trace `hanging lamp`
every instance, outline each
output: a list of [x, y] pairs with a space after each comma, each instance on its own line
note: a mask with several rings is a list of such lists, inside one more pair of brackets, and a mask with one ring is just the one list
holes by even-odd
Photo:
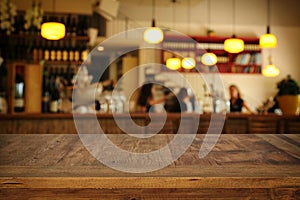
[[163, 31], [160, 28], [156, 27], [155, 21], [154, 16], [155, 18], [155, 0], [152, 0], [152, 27], [148, 28], [144, 31], [144, 40], [149, 43], [152, 44], [157, 44], [163, 41], [164, 37]]
[[[171, 56], [173, 57], [167, 59], [166, 63], [166, 67], [171, 70], [177, 70], [181, 68], [181, 59], [174, 56]], [[173, 30], [175, 26], [175, 5], [176, 1], [174, 0], [172, 1], [173, 5]]]
[[[194, 58], [189, 56], [190, 57], [184, 57], [181, 62], [182, 69], [183, 68], [187, 70], [193, 69], [196, 65], [196, 62]], [[188, 8], [189, 8], [187, 13], [188, 19], [188, 28], [190, 25], [190, 0], [188, 2]]]
[[236, 38], [235, 33], [235, 0], [233, 0], [232, 4], [233, 8], [233, 26], [233, 36], [230, 38], [225, 40], [224, 43], [224, 50], [230, 53], [239, 53], [243, 51], [244, 49], [244, 41], [241, 39]]
[[259, 43], [261, 48], [275, 48], [277, 44], [277, 40], [276, 36], [270, 33], [270, 0], [266, 1], [268, 2], [267, 9], [267, 30], [266, 34], [263, 34], [260, 38]]
[[216, 64], [217, 62], [217, 56], [213, 53], [208, 51], [208, 52], [202, 55], [201, 60], [202, 63], [207, 66], [212, 66]]
[[[46, 22], [41, 25], [41, 36], [46, 39], [51, 40], [57, 40], [61, 39], [65, 37], [65, 25], [62, 23], [55, 21], [49, 21], [51, 22]], [[55, 10], [55, 0], [53, 0], [53, 14]]]
[[269, 64], [262, 70], [262, 74], [267, 77], [275, 77], [279, 75], [280, 74], [280, 70], [272, 63], [272, 58], [273, 57], [269, 56]]
[[[210, 49], [208, 49], [207, 52], [202, 55], [201, 60], [202, 63], [207, 66], [211, 66], [216, 64], [217, 62], [217, 57], [214, 53], [210, 52]], [[211, 29], [210, 20], [210, 0], [207, 0], [208, 9], [207, 7], [208, 13], [208, 23], [209, 29]]]
[[195, 59], [191, 57], [185, 57], [184, 59], [183, 57], [181, 64], [184, 69], [193, 69], [196, 65]]
[[166, 65], [168, 69], [173, 70], [178, 70], [181, 66], [181, 60], [178, 58], [172, 57], [174, 58], [168, 58], [166, 62]]

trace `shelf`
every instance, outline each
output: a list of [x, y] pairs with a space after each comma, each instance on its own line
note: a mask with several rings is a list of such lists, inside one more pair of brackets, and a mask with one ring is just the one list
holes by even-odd
[[[217, 55], [218, 60], [217, 67], [221, 73], [248, 73], [246, 74], [254, 73], [261, 74], [261, 50], [259, 46], [259, 38], [242, 38], [245, 43], [245, 50], [239, 53], [234, 54], [226, 52], [224, 49], [224, 42], [228, 37], [223, 37], [215, 36], [211, 37], [205, 36], [190, 36], [190, 38], [177, 35], [166, 35], [163, 44], [162, 43], [163, 48], [168, 49], [168, 51], [163, 51], [162, 61], [165, 65], [167, 59], [173, 56], [175, 51], [183, 56], [187, 55], [193, 57], [196, 61], [197, 68], [207, 73], [211, 73], [211, 71], [208, 71], [202, 63], [201, 60], [202, 55], [208, 51], [213, 53]], [[184, 70], [180, 69], [176, 71], [183, 72], [187, 72]], [[210, 68], [210, 70], [218, 71], [216, 69]], [[193, 42], [193, 38], [197, 43]], [[190, 73], [194, 70], [189, 70]]]
[[86, 64], [85, 63], [84, 61], [45, 61], [43, 62], [47, 65], [76, 65], [81, 66], [82, 64]]
[[[22, 34], [12, 34], [8, 36], [4, 34], [0, 34], [1, 38], [9, 38], [7, 37], [16, 38], [27, 38], [32, 36], [33, 39], [37, 39], [46, 40], [48, 39], [42, 38], [40, 34], [34, 33], [34, 35], [30, 35], [30, 33], [24, 33]], [[66, 35], [65, 37], [60, 40], [68, 39], [83, 40], [89, 41], [89, 37], [87, 36], [70, 36]], [[50, 39], [49, 41], [51, 41]]]

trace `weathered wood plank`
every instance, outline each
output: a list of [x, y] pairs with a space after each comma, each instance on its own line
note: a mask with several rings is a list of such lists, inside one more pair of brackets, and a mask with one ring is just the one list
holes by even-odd
[[[12, 200], [16, 199], [45, 200], [51, 200], [55, 199], [58, 200], [65, 199], [72, 200], [111, 199], [133, 200], [148, 199], [193, 199], [226, 199], [230, 200], [235, 199], [255, 199], [262, 200], [271, 199], [272, 191], [265, 189], [174, 189], [113, 189], [102, 189], [50, 189], [46, 190], [42, 189], [10, 189], [0, 190], [0, 198], [10, 196]], [[295, 189], [289, 189], [289, 192], [295, 197], [297, 190]], [[280, 191], [274, 190], [275, 193], [284, 192]]]
[[[188, 199], [215, 198], [231, 199], [248, 198], [261, 199], [284, 198], [299, 198], [300, 182], [300, 153], [298, 145], [300, 141], [299, 135], [288, 135], [285, 139], [282, 135], [228, 134], [223, 134], [211, 152], [204, 159], [199, 159], [198, 154], [205, 135], [197, 134], [193, 143], [183, 155], [174, 163], [163, 169], [149, 173], [133, 174], [116, 171], [105, 166], [90, 155], [81, 142], [78, 135], [74, 134], [0, 134], [0, 200], [7, 195], [19, 193], [34, 199], [51, 199], [56, 190], [62, 192], [61, 199], [83, 199], [87, 196], [82, 196], [87, 191], [91, 191], [91, 198], [99, 199], [128, 199], [132, 198], [141, 199], [155, 198], [161, 199], [184, 197]], [[129, 151], [138, 152], [147, 152], [162, 147], [172, 140], [175, 134], [160, 134], [148, 139], [140, 139], [123, 134], [110, 134], [109, 139], [117, 145]], [[220, 191], [224, 196], [217, 194], [212, 191]], [[106, 194], [99, 194], [99, 188]], [[47, 192], [41, 191], [47, 188]]]
[[17, 177], [11, 178], [1, 177], [0, 179], [1, 183], [0, 188], [273, 188], [296, 187], [300, 187], [300, 178], [298, 177], [293, 178], [291, 177], [270, 178], [250, 177], [195, 177], [191, 176], [189, 177]]
[[274, 135], [269, 134], [267, 135], [256, 135], [259, 137], [263, 139], [269, 143], [273, 145], [277, 148], [282, 150], [286, 153], [298, 159], [300, 159], [300, 154], [299, 156], [300, 150], [300, 146], [298, 146], [294, 144], [290, 143], [285, 140], [284, 140], [279, 137]]

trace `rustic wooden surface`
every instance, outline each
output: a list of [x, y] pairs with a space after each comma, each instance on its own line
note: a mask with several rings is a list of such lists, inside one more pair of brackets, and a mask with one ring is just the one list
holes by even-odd
[[[108, 168], [91, 156], [82, 144], [77, 134], [0, 134], [0, 199], [150, 199], [171, 199], [175, 198], [186, 199], [293, 199], [300, 198], [300, 135], [294, 134], [283, 135], [277, 134], [223, 134], [214, 148], [203, 160], [198, 157], [199, 149], [205, 135], [199, 133], [190, 147], [177, 161], [165, 168], [151, 173], [135, 174], [121, 172]], [[112, 134], [108, 137], [118, 146], [131, 151], [150, 151], [165, 145], [173, 138], [175, 134], [160, 134], [142, 142], [138, 139], [124, 134]]]
[[[212, 131], [214, 132], [216, 125], [223, 126], [222, 133], [233, 134], [246, 134], [250, 133], [261, 134], [274, 134], [278, 133], [283, 134], [300, 134], [300, 116], [259, 115], [237, 114], [229, 113], [226, 116], [224, 125], [221, 120], [216, 120], [213, 124]], [[33, 134], [37, 133], [42, 134], [77, 134], [72, 113], [65, 114], [28, 114], [0, 115], [0, 134]], [[86, 127], [85, 129], [89, 134], [94, 132], [94, 127], [100, 124], [106, 134], [119, 134], [123, 132], [116, 124], [112, 114], [99, 114], [96, 116], [99, 122], [91, 120], [96, 115], [88, 115], [82, 115], [80, 122], [79, 123]], [[198, 124], [198, 128], [197, 133], [206, 134], [210, 123], [211, 118], [211, 114], [196, 115], [198, 114], [183, 114], [189, 121], [192, 127]], [[174, 114], [168, 114], [167, 120], [163, 127], [159, 133], [164, 134], [177, 133], [181, 115], [172, 113]], [[147, 125], [150, 121], [149, 114], [135, 113], [131, 115], [131, 117], [135, 123], [141, 126]], [[117, 117], [125, 122], [131, 119], [122, 114], [118, 114]], [[160, 117], [158, 113], [156, 120], [151, 121], [159, 126], [161, 125]], [[185, 130], [189, 131], [188, 126]], [[151, 128], [147, 131], [151, 132]]]

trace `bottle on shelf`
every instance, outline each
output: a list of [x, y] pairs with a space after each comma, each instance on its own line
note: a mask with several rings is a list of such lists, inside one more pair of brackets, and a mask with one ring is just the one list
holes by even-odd
[[78, 62], [80, 59], [80, 48], [79, 43], [80, 42], [76, 41], [75, 46], [73, 52], [74, 50], [74, 61]]
[[68, 55], [69, 57], [68, 52], [68, 45], [67, 47], [68, 44], [66, 39], [65, 41], [61, 40], [63, 41], [62, 52], [62, 61], [68, 61]]
[[57, 41], [52, 41], [52, 47], [49, 49], [51, 49], [50, 52], [50, 59], [51, 61], [55, 61], [56, 59], [56, 55], [57, 45]]
[[24, 19], [24, 15], [22, 14], [18, 14], [16, 17], [15, 25], [16, 29], [15, 27], [15, 33], [21, 35], [25, 34], [24, 33], [24, 23], [25, 23]]
[[71, 16], [69, 13], [66, 20], [66, 34], [68, 38], [71, 34]]
[[[55, 80], [58, 76], [59, 78], [59, 68], [58, 67], [54, 67], [54, 69], [53, 76]], [[55, 82], [55, 81], [54, 80], [54, 82]]]
[[19, 37], [21, 38], [18, 38], [18, 45], [17, 45], [15, 50], [16, 52], [16, 59], [19, 60], [23, 60], [24, 58], [25, 53], [24, 51], [26, 48], [25, 43], [24, 39], [25, 40], [23, 37]]
[[38, 40], [37, 45], [37, 60], [40, 61], [43, 59], [43, 51], [42, 40]]
[[69, 40], [68, 51], [68, 61], [72, 62], [73, 60], [74, 62], [74, 50], [75, 46], [74, 48], [71, 41], [71, 39]]
[[58, 45], [56, 49], [56, 59], [54, 60], [58, 61], [62, 61], [62, 52], [63, 44], [63, 40], [59, 40]]
[[60, 112], [61, 109], [60, 108], [61, 102], [59, 88], [59, 77], [56, 77], [55, 81], [54, 81], [51, 93], [50, 108], [50, 112], [52, 113], [56, 113]]
[[71, 27], [71, 31], [70, 29], [71, 33], [71, 36], [74, 37], [77, 35], [77, 22], [75, 17], [72, 17], [71, 22], [71, 26], [70, 24]]
[[83, 61], [87, 60], [89, 51], [88, 50], [87, 45], [86, 44], [82, 44], [82, 46], [80, 52], [80, 60]]
[[45, 61], [49, 61], [50, 59], [50, 48], [49, 50], [51, 42], [49, 41], [43, 40], [43, 44], [44, 42], [43, 47], [43, 58]]
[[75, 38], [77, 34], [77, 28], [76, 19], [74, 16], [71, 21], [71, 34], [69, 40], [70, 38], [69, 43], [70, 41], [69, 46], [69, 61], [75, 61], [75, 56], [76, 42], [76, 38]]
[[42, 112], [44, 113], [48, 113], [50, 108], [50, 87], [49, 72], [47, 67], [46, 67], [43, 73], [43, 83], [42, 100]]
[[5, 92], [1, 92], [0, 90], [0, 113], [6, 114], [7, 112], [8, 107], [7, 105], [6, 96]]
[[66, 74], [65, 77], [65, 78], [67, 82], [67, 86], [72, 86], [73, 84], [73, 78], [75, 74], [74, 72], [74, 68], [72, 66], [68, 65], [67, 70], [65, 74]]
[[83, 27], [82, 28], [83, 32], [83, 36], [87, 36], [88, 34], [88, 23], [89, 25], [88, 17], [87, 16], [83, 16]]
[[65, 67], [62, 67], [60, 68], [59, 77], [61, 81], [64, 85], [68, 85], [67, 84], [66, 78], [65, 80], [66, 74]]
[[32, 50], [32, 61], [34, 62], [38, 62], [38, 40], [34, 40]]
[[17, 112], [23, 112], [25, 107], [24, 98], [25, 89], [24, 76], [24, 68], [20, 66], [16, 66], [15, 83], [15, 90], [14, 107], [14, 111]]
[[83, 22], [84, 24], [83, 20], [82, 15], [79, 15], [78, 17], [77, 24], [76, 35], [78, 36], [82, 36], [83, 34]]

